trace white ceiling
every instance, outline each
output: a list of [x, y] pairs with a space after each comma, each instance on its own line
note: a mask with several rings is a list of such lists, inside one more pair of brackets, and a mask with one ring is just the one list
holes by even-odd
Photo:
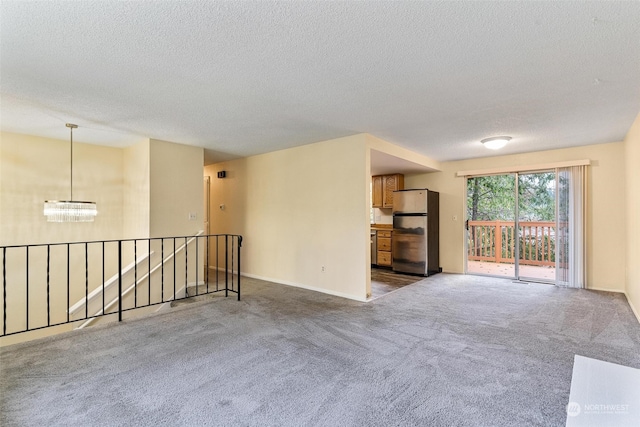
[[400, 173], [405, 174], [420, 173], [433, 172], [435, 169], [401, 158], [382, 152], [372, 149], [370, 152], [370, 169], [371, 175], [380, 175]]
[[206, 147], [208, 162], [255, 154], [365, 132], [440, 161], [495, 155], [477, 141], [493, 135], [511, 135], [514, 141], [500, 153], [513, 153], [622, 140], [640, 109], [640, 1], [607, 2], [353, 2], [73, 1], [0, 1], [0, 124], [5, 131], [68, 139], [65, 121], [79, 124], [74, 140], [122, 147], [148, 137]]

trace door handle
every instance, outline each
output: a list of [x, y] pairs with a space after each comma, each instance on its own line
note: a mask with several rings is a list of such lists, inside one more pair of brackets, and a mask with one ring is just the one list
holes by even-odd
[[465, 227], [468, 232], [469, 229], [469, 222], [468, 218], [465, 222]]

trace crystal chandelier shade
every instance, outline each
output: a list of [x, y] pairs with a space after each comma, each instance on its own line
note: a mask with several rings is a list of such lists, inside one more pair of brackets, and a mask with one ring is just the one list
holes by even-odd
[[97, 206], [95, 202], [77, 201], [73, 201], [73, 129], [79, 127], [74, 124], [67, 123], [66, 127], [70, 128], [70, 156], [71, 160], [70, 187], [70, 201], [49, 200], [44, 202], [44, 214], [47, 218], [47, 222], [93, 222], [97, 212]]
[[94, 218], [97, 214], [97, 206], [94, 202], [72, 201], [45, 201], [44, 208], [44, 212], [48, 222], [93, 222]]

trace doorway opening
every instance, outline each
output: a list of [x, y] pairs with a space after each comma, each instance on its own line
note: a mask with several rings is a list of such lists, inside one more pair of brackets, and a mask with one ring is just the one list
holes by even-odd
[[531, 282], [556, 283], [556, 225], [557, 199], [556, 195], [557, 175], [555, 170], [467, 177], [467, 273], [472, 274], [496, 276]]

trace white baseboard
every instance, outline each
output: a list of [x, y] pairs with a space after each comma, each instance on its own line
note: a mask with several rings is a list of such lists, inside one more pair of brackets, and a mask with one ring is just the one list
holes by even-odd
[[243, 276], [256, 279], [280, 284], [288, 286], [296, 287], [304, 289], [322, 293], [340, 297], [357, 301], [362, 302], [367, 302], [367, 298], [356, 297], [352, 295], [336, 291], [324, 289], [293, 282], [261, 276], [253, 274], [245, 273], [241, 273], [241, 276]]
[[639, 323], [640, 323], [640, 310], [637, 309], [633, 304], [629, 296], [625, 291], [600, 288], [587, 288], [587, 290], [603, 291], [606, 292], [619, 293], [624, 295], [631, 309]]
[[637, 319], [640, 324], [640, 310], [637, 309], [633, 304], [628, 294], [626, 292], [624, 293], [628, 303]]
[[[187, 287], [191, 287], [196, 286], [196, 282], [188, 282]], [[197, 284], [198, 286], [205, 285], [206, 285], [205, 281], [203, 279], [202, 281], [198, 281]]]
[[586, 290], [602, 291], [605, 292], [620, 293], [624, 294], [626, 293], [622, 290], [618, 290], [602, 288], [591, 287], [587, 287]]
[[[224, 269], [226, 268], [222, 267], [209, 266], [208, 269], [210, 270], [223, 272], [226, 270]], [[233, 271], [230, 270], [229, 272], [233, 274], [234, 274], [235, 270]], [[244, 275], [244, 273], [241, 274]]]

